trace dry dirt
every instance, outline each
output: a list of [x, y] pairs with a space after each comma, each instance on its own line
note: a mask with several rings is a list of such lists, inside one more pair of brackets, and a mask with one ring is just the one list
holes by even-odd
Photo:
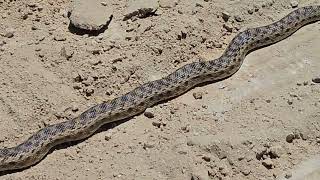
[[[240, 70], [232, 77], [216, 83], [194, 88], [182, 96], [148, 109], [148, 113], [136, 116], [123, 123], [109, 125], [84, 141], [60, 146], [50, 153], [39, 163], [25, 170], [0, 175], [0, 179], [99, 179], [120, 180], [124, 179], [155, 180], [174, 179], [178, 180], [235, 179], [320, 179], [319, 170], [320, 159], [318, 155], [320, 146], [320, 84], [312, 83], [311, 79], [319, 74], [320, 60], [320, 22], [304, 27], [287, 39], [249, 54]], [[0, 148], [14, 146], [22, 142], [35, 132], [49, 124], [57, 123], [78, 115], [92, 105], [111, 99], [129, 91], [143, 83], [160, 78], [188, 63], [202, 59], [208, 60], [218, 57], [239, 29], [264, 25], [279, 19], [293, 10], [289, 0], [226, 0], [173, 0], [160, 0], [161, 5], [154, 16], [123, 21], [127, 0], [106, 1], [112, 10], [113, 18], [105, 32], [95, 36], [82, 35], [71, 33], [68, 28], [69, 22], [67, 12], [69, 1], [60, 0], [30, 1], [0, 0]], [[319, 4], [319, 0], [299, 0], [299, 7], [314, 4]], [[231, 15], [227, 23], [222, 17], [224, 12]], [[164, 7], [166, 3], [172, 7]]]

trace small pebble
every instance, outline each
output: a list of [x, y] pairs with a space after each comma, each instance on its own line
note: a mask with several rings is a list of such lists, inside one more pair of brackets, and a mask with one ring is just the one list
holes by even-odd
[[107, 2], [102, 2], [100, 3], [104, 6], [107, 6]]
[[190, 132], [191, 128], [191, 126], [189, 125], [187, 125], [182, 127], [181, 126], [181, 130], [185, 132], [185, 133]]
[[203, 93], [201, 92], [194, 92], [193, 95], [194, 98], [197, 99], [202, 99]]
[[87, 87], [84, 91], [86, 95], [87, 96], [91, 96], [94, 92], [94, 88], [92, 87]]
[[254, 7], [254, 11], [257, 12], [259, 11], [259, 7], [255, 5]]
[[213, 44], [215, 48], [222, 48], [222, 44], [219, 42], [214, 42]]
[[246, 168], [245, 167], [242, 171], [241, 169], [242, 174], [246, 176], [247, 176], [251, 173], [250, 169]]
[[230, 14], [229, 13], [224, 11], [223, 13], [222, 11], [222, 17], [225, 22], [227, 22], [229, 20], [230, 16]]
[[6, 44], [6, 41], [0, 41], [0, 47]]
[[235, 17], [234, 15], [235, 20], [238, 22], [243, 22], [243, 20], [241, 16], [236, 15]]
[[73, 56], [74, 52], [68, 47], [62, 47], [60, 53], [60, 55], [66, 58], [67, 59], [69, 59]]
[[313, 78], [312, 81], [312, 82], [316, 83], [320, 83], [320, 75], [318, 76]]
[[162, 124], [160, 123], [162, 122], [152, 122], [152, 125], [156, 127], [160, 128]]
[[233, 28], [231, 24], [230, 23], [227, 23], [223, 24], [223, 26], [228, 32], [232, 32]]
[[281, 146], [273, 146], [269, 148], [270, 153], [271, 155], [270, 154], [271, 158], [273, 156], [274, 158], [278, 158], [282, 156], [284, 153], [285, 155], [285, 149]]
[[208, 171], [202, 168], [198, 167], [194, 169], [191, 173], [191, 180], [207, 180], [209, 179], [208, 172]]
[[154, 148], [155, 144], [153, 143], [144, 143], [143, 148], [146, 149]]
[[4, 36], [8, 38], [12, 38], [14, 36], [15, 30], [16, 29], [11, 28], [7, 28], [5, 31], [5, 32]]
[[55, 35], [54, 38], [54, 40], [59, 41], [65, 41], [66, 39], [67, 38], [62, 35]]
[[290, 3], [291, 7], [294, 8], [298, 7], [298, 2], [294, 0], [292, 0]]
[[196, 5], [196, 7], [203, 7], [203, 5], [201, 3], [197, 2]]
[[204, 156], [201, 158], [207, 162], [210, 162], [211, 160], [212, 159], [208, 156]]
[[288, 179], [292, 177], [292, 174], [289, 172], [285, 174], [285, 178]]
[[286, 140], [286, 142], [291, 143], [292, 143], [295, 138], [295, 135], [293, 133], [289, 133], [291, 134], [287, 135]]
[[28, 18], [28, 14], [26, 14], [28, 13], [24, 14], [21, 16], [23, 20], [26, 20]]
[[144, 112], [144, 116], [146, 116], [148, 118], [154, 118], [155, 117], [153, 113], [149, 110], [148, 109]]
[[266, 159], [262, 161], [262, 165], [266, 167], [268, 169], [272, 169], [273, 167], [273, 161], [270, 159]]
[[108, 141], [111, 139], [112, 135], [111, 133], [107, 133], [105, 136], [105, 140]]
[[71, 110], [74, 112], [77, 112], [79, 109], [76, 105], [72, 105], [72, 106]]

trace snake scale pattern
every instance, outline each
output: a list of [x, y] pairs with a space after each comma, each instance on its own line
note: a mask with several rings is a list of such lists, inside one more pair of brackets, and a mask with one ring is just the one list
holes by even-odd
[[234, 37], [222, 55], [217, 59], [204, 62], [194, 62], [183, 66], [164, 78], [144, 84], [129, 92], [121, 96], [110, 101], [99, 104], [87, 110], [77, 117], [73, 119], [60, 123], [48, 126], [38, 131], [22, 143], [14, 147], [0, 149], [0, 171], [20, 169], [26, 168], [37, 163], [48, 153], [50, 149], [59, 144], [66, 142], [78, 140], [86, 138], [93, 134], [96, 130], [104, 124], [124, 119], [138, 114], [142, 112], [147, 108], [161, 101], [181, 95], [193, 87], [201, 83], [219, 80], [226, 78], [234, 74], [240, 67], [247, 53], [255, 49], [271, 44], [275, 43], [286, 38], [303, 26], [320, 20], [320, 5], [315, 5], [298, 8], [278, 21], [268, 25], [254, 28], [250, 28], [239, 33]]

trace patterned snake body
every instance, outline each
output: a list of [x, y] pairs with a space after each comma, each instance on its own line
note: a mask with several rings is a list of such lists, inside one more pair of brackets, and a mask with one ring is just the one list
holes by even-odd
[[124, 95], [107, 102], [92, 107], [74, 119], [45, 127], [37, 132], [21, 144], [11, 148], [0, 149], [0, 171], [20, 169], [28, 167], [40, 161], [49, 151], [53, 147], [61, 143], [83, 139], [90, 136], [100, 127], [105, 124], [134, 116], [142, 112], [147, 108], [157, 103], [180, 95], [196, 85], [204, 82], [220, 80], [233, 75], [240, 67], [247, 53], [257, 48], [277, 42], [289, 36], [301, 27], [307, 24], [320, 20], [320, 6], [307, 6], [295, 10], [280, 20], [269, 25], [255, 28], [248, 29], [236, 35], [230, 43], [221, 57], [217, 59], [204, 62], [195, 62], [185, 65], [166, 77], [158, 80], [146, 83]]

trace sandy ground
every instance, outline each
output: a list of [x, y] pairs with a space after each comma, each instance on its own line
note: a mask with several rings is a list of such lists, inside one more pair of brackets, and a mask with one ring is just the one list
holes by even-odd
[[[81, 142], [59, 146], [39, 163], [22, 171], [0, 175], [0, 179], [123, 179], [156, 180], [173, 179], [179, 180], [234, 179], [320, 179], [319, 158], [320, 132], [320, 85], [311, 82], [312, 78], [319, 75], [320, 60], [320, 22], [304, 27], [287, 39], [271, 46], [256, 51], [248, 55], [241, 69], [232, 77], [223, 81], [196, 88], [179, 97], [148, 109], [155, 117], [149, 118], [142, 114], [123, 123], [106, 126], [93, 136]], [[76, 116], [92, 105], [111, 99], [131, 90], [143, 83], [160, 78], [188, 63], [202, 59], [208, 60], [220, 56], [227, 44], [236, 33], [240, 29], [268, 24], [284, 16], [293, 9], [287, 0], [272, 1], [254, 0], [243, 1], [237, 0], [175, 0], [172, 7], [160, 6], [155, 15], [133, 21], [123, 19], [127, 1], [107, 1], [113, 12], [113, 18], [105, 32], [97, 36], [79, 35], [71, 33], [68, 28], [69, 23], [67, 12], [69, 2], [64, 0], [32, 1], [18, 1], [0, 0], [0, 117], [0, 148], [14, 146], [23, 141], [33, 133], [49, 124], [53, 124]], [[318, 0], [300, 0], [299, 6], [319, 4]], [[226, 11], [230, 16], [228, 22], [223, 21], [222, 15]], [[165, 4], [171, 1], [161, 0]], [[231, 26], [232, 32], [227, 31]], [[6, 33], [12, 33], [12, 37]]]

